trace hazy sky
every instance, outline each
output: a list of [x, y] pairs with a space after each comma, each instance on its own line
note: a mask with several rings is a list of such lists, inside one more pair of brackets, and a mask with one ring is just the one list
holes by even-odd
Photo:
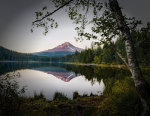
[[[31, 24], [34, 19], [35, 15], [34, 11], [39, 11], [47, 2], [49, 0], [0, 0], [0, 46], [1, 46], [20, 52], [26, 52], [24, 53], [31, 52], [35, 52], [44, 50], [52, 48], [64, 42], [69, 42], [78, 47], [85, 48], [85, 46], [90, 47], [91, 41], [76, 42], [74, 38], [75, 37], [76, 37], [75, 25], [73, 25], [71, 20], [68, 17], [66, 13], [62, 10], [56, 13], [54, 17], [60, 26], [56, 29], [48, 31], [50, 32], [45, 36], [41, 33], [43, 33], [40, 29], [36, 29], [34, 33], [30, 33], [31, 25]], [[121, 3], [120, 4], [124, 9], [124, 11], [127, 15], [136, 17], [136, 18], [140, 19], [145, 23], [149, 21], [150, 21], [150, 0], [117, 0]]]

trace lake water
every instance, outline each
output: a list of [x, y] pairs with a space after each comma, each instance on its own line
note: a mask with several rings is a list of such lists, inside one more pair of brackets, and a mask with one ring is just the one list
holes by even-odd
[[77, 91], [80, 95], [86, 94], [88, 95], [92, 94], [99, 95], [103, 94], [104, 88], [105, 90], [105, 84], [104, 84], [109, 78], [118, 79], [122, 79], [123, 77], [130, 76], [130, 75], [129, 71], [125, 69], [113, 68], [105, 68], [93, 66], [79, 66], [62, 64], [52, 63], [44, 63], [14, 62], [9, 63], [3, 62], [4, 63], [0, 63], [0, 76], [13, 73], [14, 74], [19, 74], [20, 76], [15, 77], [11, 79], [12, 83], [15, 80], [18, 84], [20, 89], [25, 86], [25, 93], [21, 95], [28, 97], [33, 97], [35, 93], [40, 95], [41, 91], [46, 98], [47, 99], [52, 100], [55, 92], [60, 92], [67, 96], [68, 98], [72, 99], [73, 95], [73, 92]]
[[17, 74], [19, 73], [20, 76], [12, 79], [11, 81], [15, 81], [14, 80], [18, 83], [20, 90], [23, 86], [26, 89], [24, 94], [22, 95], [28, 97], [33, 97], [35, 93], [38, 94], [39, 94], [42, 92], [46, 98], [52, 100], [55, 92], [60, 92], [67, 96], [67, 97], [72, 99], [73, 95], [73, 92], [77, 91], [80, 95], [86, 94], [89, 95], [92, 93], [98, 95], [102, 94], [104, 89], [104, 84], [102, 78], [101, 81], [97, 81], [97, 79], [89, 80], [83, 75], [79, 73], [75, 73], [74, 71], [66, 69], [66, 65], [43, 63], [19, 63], [13, 62], [15, 63], [1, 63], [1, 69], [7, 69], [5, 70], [1, 70], [1, 74], [8, 73], [10, 74], [15, 72]]

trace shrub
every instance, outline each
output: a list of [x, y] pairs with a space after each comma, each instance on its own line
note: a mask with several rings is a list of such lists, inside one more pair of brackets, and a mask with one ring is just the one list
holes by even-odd
[[55, 92], [54, 97], [53, 95], [53, 100], [59, 100], [63, 101], [64, 100], [68, 100], [68, 99], [64, 94], [59, 92]]
[[79, 97], [80, 97], [80, 96], [76, 90], [73, 94], [73, 99], [75, 99]]

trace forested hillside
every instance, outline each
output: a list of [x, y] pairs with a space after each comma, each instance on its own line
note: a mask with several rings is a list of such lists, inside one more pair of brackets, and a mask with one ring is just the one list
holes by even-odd
[[[103, 47], [99, 47], [95, 49], [93, 48], [87, 49], [81, 52], [77, 52], [73, 55], [68, 55], [65, 57], [66, 61], [73, 62], [90, 63], [100, 63], [113, 64], [111, 63], [117, 64], [121, 64], [123, 63], [121, 59], [119, 57], [112, 45], [108, 44], [104, 44], [104, 46]], [[150, 65], [150, 33], [148, 33], [148, 31], [149, 27], [145, 28], [143, 28], [139, 31], [132, 31], [132, 38], [135, 48], [136, 53], [138, 60], [141, 65]], [[116, 47], [122, 55], [122, 56], [126, 58], [124, 42], [122, 39], [118, 39], [115, 44]]]
[[20, 53], [6, 49], [6, 48], [0, 46], [0, 61], [49, 61], [49, 58], [47, 57], [43, 57], [30, 54]]

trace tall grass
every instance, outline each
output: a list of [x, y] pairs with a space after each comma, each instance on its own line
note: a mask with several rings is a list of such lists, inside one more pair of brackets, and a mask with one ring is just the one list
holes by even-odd
[[53, 95], [53, 100], [58, 100], [63, 101], [64, 100], [68, 100], [68, 98], [66, 97], [67, 96], [60, 92], [55, 92], [54, 97]]

